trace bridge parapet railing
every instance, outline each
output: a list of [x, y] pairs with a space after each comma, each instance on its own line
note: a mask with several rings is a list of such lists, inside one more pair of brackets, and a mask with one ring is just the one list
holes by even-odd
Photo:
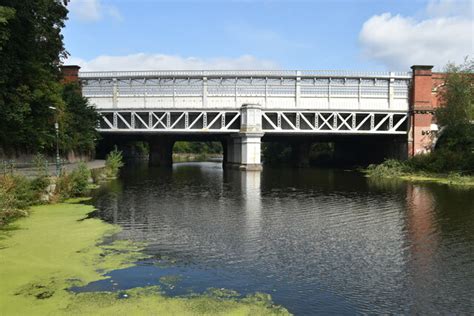
[[271, 71], [243, 71], [152, 71], [120, 72], [90, 72], [80, 73], [84, 96], [88, 98], [93, 105], [100, 109], [111, 108], [138, 108], [161, 107], [194, 108], [223, 107], [237, 109], [244, 103], [257, 103], [266, 108], [276, 108], [351, 109], [408, 110], [408, 102], [411, 73], [330, 71]]
[[84, 72], [80, 72], [80, 78], [85, 79], [116, 78], [139, 78], [162, 77], [188, 78], [205, 77], [223, 77], [227, 78], [246, 77], [308, 77], [328, 77], [381, 78], [402, 78], [407, 79], [411, 78], [411, 72], [387, 72], [365, 71], [330, 70], [207, 70], [203, 71], [106, 71]]

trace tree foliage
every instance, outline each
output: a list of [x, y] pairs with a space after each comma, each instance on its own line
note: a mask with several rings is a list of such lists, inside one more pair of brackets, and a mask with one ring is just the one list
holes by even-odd
[[61, 138], [62, 148], [65, 150], [74, 150], [77, 152], [85, 153], [93, 151], [95, 147], [95, 140], [100, 136], [96, 130], [96, 125], [99, 118], [98, 114], [94, 107], [89, 105], [87, 99], [82, 96], [80, 92], [80, 86], [76, 83], [69, 83], [64, 85], [62, 93], [62, 97], [65, 103], [65, 111], [62, 119], [63, 123], [61, 129]]
[[12, 8], [1, 6], [0, 7], [0, 50], [2, 47], [4, 42], [9, 39], [10, 33], [10, 32], [7, 26], [9, 20], [13, 18], [15, 15], [15, 10]]
[[466, 59], [464, 63], [460, 65], [450, 64], [446, 65], [446, 79], [440, 94], [440, 107], [436, 110], [435, 115], [438, 124], [444, 128], [442, 137], [440, 139], [440, 147], [446, 150], [457, 151], [466, 151], [471, 152], [474, 148], [474, 60]]
[[61, 31], [67, 18], [68, 11], [64, 1], [52, 0], [21, 1], [15, 0], [0, 0], [0, 146], [6, 151], [52, 152], [55, 147], [55, 134], [54, 123], [59, 120], [60, 130], [61, 148], [64, 153], [70, 150], [78, 152], [89, 152], [94, 149], [94, 141], [98, 136], [95, 130], [98, 117], [95, 111], [80, 94], [80, 88], [73, 84], [61, 84], [60, 60], [67, 56]]
[[52, 148], [54, 141], [54, 120], [55, 112], [48, 107], [53, 106], [63, 112], [65, 106], [61, 96], [60, 72], [59, 67], [61, 58], [66, 56], [61, 31], [68, 12], [64, 5], [54, 0], [21, 1], [13, 0], [0, 0], [0, 142], [4, 148], [22, 148], [34, 151]]
[[217, 154], [223, 152], [222, 146], [220, 142], [196, 142], [180, 141], [176, 141], [172, 150], [176, 153], [184, 153], [207, 154]]
[[438, 123], [443, 126], [460, 126], [468, 124], [474, 120], [474, 60], [466, 60], [463, 64], [459, 65], [453, 64], [448, 64], [446, 67], [446, 78], [444, 86], [440, 93], [441, 101], [441, 106], [437, 109], [436, 116]]

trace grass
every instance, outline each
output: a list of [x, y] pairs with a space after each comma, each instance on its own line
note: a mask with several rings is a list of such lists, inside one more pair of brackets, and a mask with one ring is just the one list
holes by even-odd
[[122, 241], [106, 245], [100, 245], [104, 238], [119, 231], [117, 227], [96, 219], [87, 218], [88, 213], [93, 210], [93, 206], [61, 202], [60, 204], [36, 206], [31, 208], [31, 216], [20, 219], [0, 230], [0, 315], [175, 315], [288, 315], [284, 308], [273, 306], [269, 297], [263, 293], [240, 299], [209, 294], [186, 297], [164, 297], [158, 287], [138, 288], [118, 293], [111, 292], [73, 293], [66, 289], [75, 286], [81, 286], [93, 281], [103, 279], [106, 272], [131, 266], [137, 259], [145, 257], [142, 251], [143, 245]]

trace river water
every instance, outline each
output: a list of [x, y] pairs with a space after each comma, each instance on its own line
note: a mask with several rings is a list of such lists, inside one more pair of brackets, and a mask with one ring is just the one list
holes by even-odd
[[204, 292], [209, 288], [233, 289], [243, 295], [259, 292], [269, 293], [276, 304], [280, 304], [296, 315], [381, 313], [440, 314], [469, 314], [474, 312], [474, 189], [462, 189], [436, 184], [415, 184], [396, 181], [373, 181], [354, 171], [323, 169], [264, 168], [263, 172], [244, 172], [222, 169], [220, 163], [178, 163], [169, 170], [136, 165], [124, 169], [119, 179], [108, 184], [97, 192], [94, 201], [98, 211], [94, 215], [124, 228], [116, 238], [147, 242], [146, 252], [153, 257], [138, 263], [135, 267], [110, 272], [111, 279], [90, 284], [81, 290], [116, 290], [160, 284], [170, 296]]

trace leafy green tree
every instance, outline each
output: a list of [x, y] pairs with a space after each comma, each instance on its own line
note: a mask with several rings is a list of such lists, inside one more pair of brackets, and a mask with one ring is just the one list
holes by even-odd
[[436, 110], [435, 115], [438, 124], [443, 127], [443, 133], [440, 139], [440, 148], [453, 151], [472, 151], [474, 148], [474, 60], [466, 59], [464, 63], [460, 65], [450, 64], [446, 65], [446, 79], [440, 95], [440, 107]]
[[61, 127], [61, 142], [63, 150], [73, 150], [82, 153], [88, 153], [93, 151], [95, 147], [95, 142], [99, 135], [96, 128], [99, 116], [95, 108], [89, 105], [87, 100], [81, 95], [80, 86], [76, 83], [69, 83], [64, 85], [62, 95], [62, 97], [65, 103], [65, 109], [62, 120], [63, 124]]
[[13, 18], [15, 15], [15, 10], [12, 8], [1, 6], [0, 7], [0, 49], [5, 41], [8, 40], [9, 36], [10, 36], [10, 32], [7, 25], [9, 20]]
[[31, 151], [50, 150], [54, 147], [54, 121], [56, 113], [48, 107], [52, 106], [63, 112], [65, 107], [62, 97], [62, 88], [59, 82], [60, 76], [59, 66], [61, 58], [66, 56], [61, 30], [67, 17], [67, 10], [62, 2], [55, 0], [38, 0], [32, 1], [0, 0], [0, 143], [6, 149], [27, 149]]

